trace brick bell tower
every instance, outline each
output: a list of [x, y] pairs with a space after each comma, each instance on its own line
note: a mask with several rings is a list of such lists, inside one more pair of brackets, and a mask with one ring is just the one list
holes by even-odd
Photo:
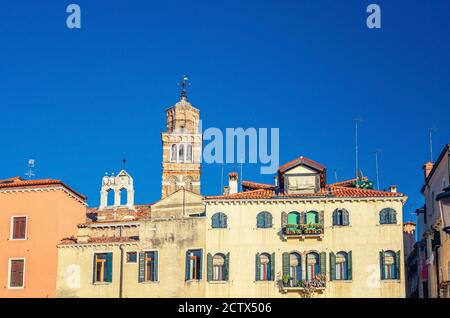
[[161, 137], [163, 150], [162, 167], [162, 199], [181, 188], [200, 194], [201, 159], [202, 151], [202, 134], [199, 130], [200, 111], [194, 107], [187, 100], [186, 88], [188, 84], [188, 78], [184, 75], [183, 80], [180, 84], [182, 88], [180, 101], [166, 110], [166, 132], [161, 133]]

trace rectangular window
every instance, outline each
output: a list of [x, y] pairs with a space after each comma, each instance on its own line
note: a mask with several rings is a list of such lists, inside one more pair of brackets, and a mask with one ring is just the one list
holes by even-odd
[[94, 283], [111, 283], [112, 281], [112, 253], [98, 253], [94, 254]]
[[11, 260], [10, 261], [10, 265], [9, 288], [23, 288], [24, 286], [24, 278], [25, 260], [23, 259], [13, 259]]
[[202, 278], [202, 251], [200, 250], [188, 250], [186, 256], [186, 279], [189, 280], [201, 280]]
[[22, 240], [26, 239], [27, 221], [27, 217], [25, 216], [14, 216], [16, 217], [12, 217], [11, 234], [11, 239], [14, 240]]
[[137, 252], [127, 252], [126, 257], [126, 262], [129, 263], [137, 263]]
[[145, 252], [145, 281], [150, 282], [158, 281], [157, 280], [157, 262], [156, 264], [157, 256], [157, 252], [153, 251], [154, 252]]

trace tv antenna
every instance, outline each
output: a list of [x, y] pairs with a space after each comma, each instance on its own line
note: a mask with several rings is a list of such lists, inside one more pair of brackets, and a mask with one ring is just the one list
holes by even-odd
[[33, 169], [35, 166], [35, 160], [33, 159], [29, 159], [28, 162], [28, 169], [25, 174], [30, 181], [35, 175]]
[[360, 123], [364, 120], [360, 117], [356, 118], [355, 119], [355, 158], [355, 162], [356, 168], [355, 170], [356, 174], [356, 178], [360, 177], [359, 176], [359, 162], [358, 149], [359, 151], [358, 142], [358, 123]]
[[433, 132], [434, 132], [437, 130], [433, 128], [429, 128], [429, 143], [430, 157], [430, 161], [432, 164], [433, 160]]
[[379, 171], [379, 164], [378, 157], [380, 152], [381, 154], [381, 150], [379, 149], [378, 148], [375, 152], [375, 162], [376, 174], [376, 178], [377, 190], [380, 190]]

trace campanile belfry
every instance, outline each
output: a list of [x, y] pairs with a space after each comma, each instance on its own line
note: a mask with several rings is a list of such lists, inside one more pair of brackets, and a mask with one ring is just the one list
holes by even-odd
[[188, 84], [186, 76], [181, 83], [182, 90], [180, 100], [174, 105], [166, 110], [166, 132], [161, 133], [161, 137], [163, 150], [162, 167], [162, 198], [168, 196], [182, 187], [187, 190], [200, 194], [201, 157], [202, 153], [202, 134], [199, 129], [200, 111], [188, 102], [186, 88]]

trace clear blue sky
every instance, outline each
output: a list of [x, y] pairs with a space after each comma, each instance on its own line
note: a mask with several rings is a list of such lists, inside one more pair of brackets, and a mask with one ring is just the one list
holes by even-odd
[[[0, 8], [0, 99], [2, 122], [0, 178], [24, 174], [28, 157], [36, 159], [36, 177], [61, 179], [89, 197], [90, 207], [98, 204], [101, 178], [105, 172], [119, 171], [124, 152], [128, 161], [128, 169], [135, 179], [137, 203], [148, 203], [159, 199], [161, 191], [161, 149], [160, 132], [165, 126], [164, 110], [178, 101], [179, 89], [176, 84], [184, 73], [190, 76], [189, 100], [200, 109], [205, 127], [280, 127], [280, 163], [303, 155], [326, 165], [332, 182], [335, 168], [341, 180], [354, 176], [354, 118], [363, 117], [360, 132], [360, 159], [363, 172], [375, 180], [374, 150], [380, 149], [380, 175], [382, 188], [394, 183], [410, 197], [405, 210], [405, 219], [411, 219], [410, 213], [423, 202], [419, 192], [422, 182], [422, 165], [428, 158], [428, 127], [435, 127], [434, 141], [435, 157], [450, 139], [450, 2], [445, 0], [427, 1], [260, 1], [253, 0], [237, 1], [103, 1], [73, 0], [82, 8], [82, 30], [70, 30], [65, 27], [67, 1], [16, 1], [2, 1]], [[202, 172], [203, 193], [212, 194], [220, 192], [220, 166], [204, 164]], [[377, 2], [382, 8], [382, 30], [370, 30], [365, 26], [366, 5]], [[243, 178], [272, 183], [272, 176], [259, 176], [259, 166], [245, 165]], [[235, 169], [228, 165], [226, 172]]]

